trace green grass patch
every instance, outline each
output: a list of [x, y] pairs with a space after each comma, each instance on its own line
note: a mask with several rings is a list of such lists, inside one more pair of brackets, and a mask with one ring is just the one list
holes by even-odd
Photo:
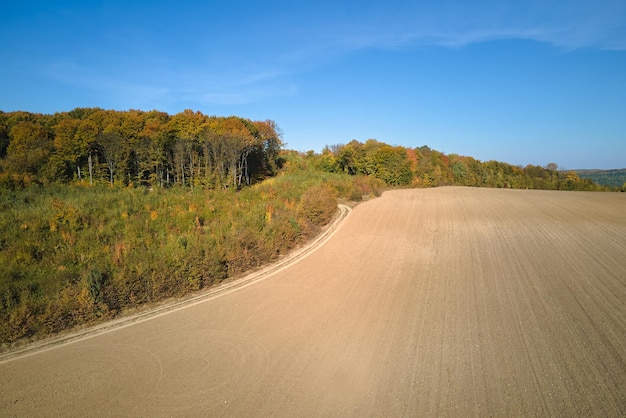
[[154, 189], [67, 185], [37, 186], [0, 193], [0, 343], [6, 346], [21, 339], [39, 337], [75, 326], [109, 319], [132, 307], [183, 295], [212, 285], [274, 260], [313, 236], [331, 219], [336, 210], [337, 199], [361, 200], [365, 196], [377, 196], [383, 188], [379, 180], [369, 178], [309, 171], [284, 174], [240, 191], [220, 190], [191, 190], [186, 188]]

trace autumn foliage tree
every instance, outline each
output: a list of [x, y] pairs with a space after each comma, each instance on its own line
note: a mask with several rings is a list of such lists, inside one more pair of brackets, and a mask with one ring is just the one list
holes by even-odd
[[328, 172], [340, 172], [352, 175], [363, 175], [375, 177], [382, 180], [390, 187], [432, 187], [450, 185], [502, 188], [519, 188], [561, 190], [607, 190], [605, 186], [600, 186], [587, 179], [582, 179], [573, 173], [564, 173], [557, 170], [556, 164], [549, 164], [545, 167], [529, 165], [525, 167], [514, 166], [506, 163], [495, 161], [482, 162], [471, 157], [454, 154], [446, 154], [425, 146], [410, 148], [399, 146], [392, 146], [370, 138], [364, 143], [354, 140], [346, 144], [339, 144], [325, 147], [320, 154], [310, 152], [303, 156], [308, 165], [318, 170]]
[[52, 134], [42, 124], [28, 121], [23, 121], [16, 124], [10, 128], [9, 135], [10, 141], [7, 148], [7, 154], [5, 160], [5, 166], [7, 170], [21, 175], [31, 175], [41, 177], [45, 176], [44, 171], [52, 153], [53, 149]]
[[146, 112], [137, 110], [118, 111], [95, 108], [80, 108], [67, 112], [45, 115], [22, 112], [0, 113], [0, 168], [6, 176], [26, 176], [35, 182], [60, 182], [83, 181], [89, 172], [89, 181], [156, 186], [169, 186], [178, 185], [187, 187], [222, 188], [227, 187], [242, 188], [276, 172], [276, 161], [282, 142], [280, 130], [273, 121], [254, 121], [238, 117], [218, 117], [187, 110], [171, 116], [159, 111]]

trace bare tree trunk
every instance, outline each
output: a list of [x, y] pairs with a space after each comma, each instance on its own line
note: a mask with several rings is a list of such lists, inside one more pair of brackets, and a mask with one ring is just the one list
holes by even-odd
[[194, 186], [194, 165], [193, 156], [191, 156], [190, 161], [190, 186], [192, 190]]
[[88, 158], [89, 173], [90, 179], [90, 185], [93, 185], [93, 172], [92, 155], [90, 151]]
[[114, 181], [114, 166], [113, 166], [110, 164], [108, 164], [108, 166], [110, 173], [110, 184], [113, 185]]

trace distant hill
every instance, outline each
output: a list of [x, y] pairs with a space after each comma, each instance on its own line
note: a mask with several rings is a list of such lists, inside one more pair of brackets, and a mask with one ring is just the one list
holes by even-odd
[[568, 170], [573, 171], [582, 179], [591, 179], [594, 183], [611, 186], [620, 187], [626, 183], [626, 168], [622, 169], [603, 170], [595, 169], [586, 169]]

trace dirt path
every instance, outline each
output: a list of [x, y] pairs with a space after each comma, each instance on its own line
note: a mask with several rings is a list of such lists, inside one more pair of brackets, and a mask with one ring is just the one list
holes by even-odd
[[334, 235], [317, 251], [254, 285], [113, 331], [0, 363], [0, 416], [174, 416], [178, 415], [233, 416], [624, 416], [626, 411], [626, 194], [581, 193], [451, 188], [386, 192], [381, 198], [359, 205]]
[[173, 301], [166, 301], [154, 307], [140, 307], [136, 313], [124, 315], [114, 320], [101, 324], [63, 333], [38, 341], [30, 343], [0, 352], [0, 364], [14, 358], [26, 356], [80, 340], [106, 333], [115, 331], [160, 316], [223, 296], [266, 279], [312, 253], [319, 248], [334, 235], [338, 228], [351, 211], [349, 206], [340, 204], [336, 215], [318, 236], [279, 260], [272, 264], [253, 271], [242, 277], [230, 279], [221, 284]]

